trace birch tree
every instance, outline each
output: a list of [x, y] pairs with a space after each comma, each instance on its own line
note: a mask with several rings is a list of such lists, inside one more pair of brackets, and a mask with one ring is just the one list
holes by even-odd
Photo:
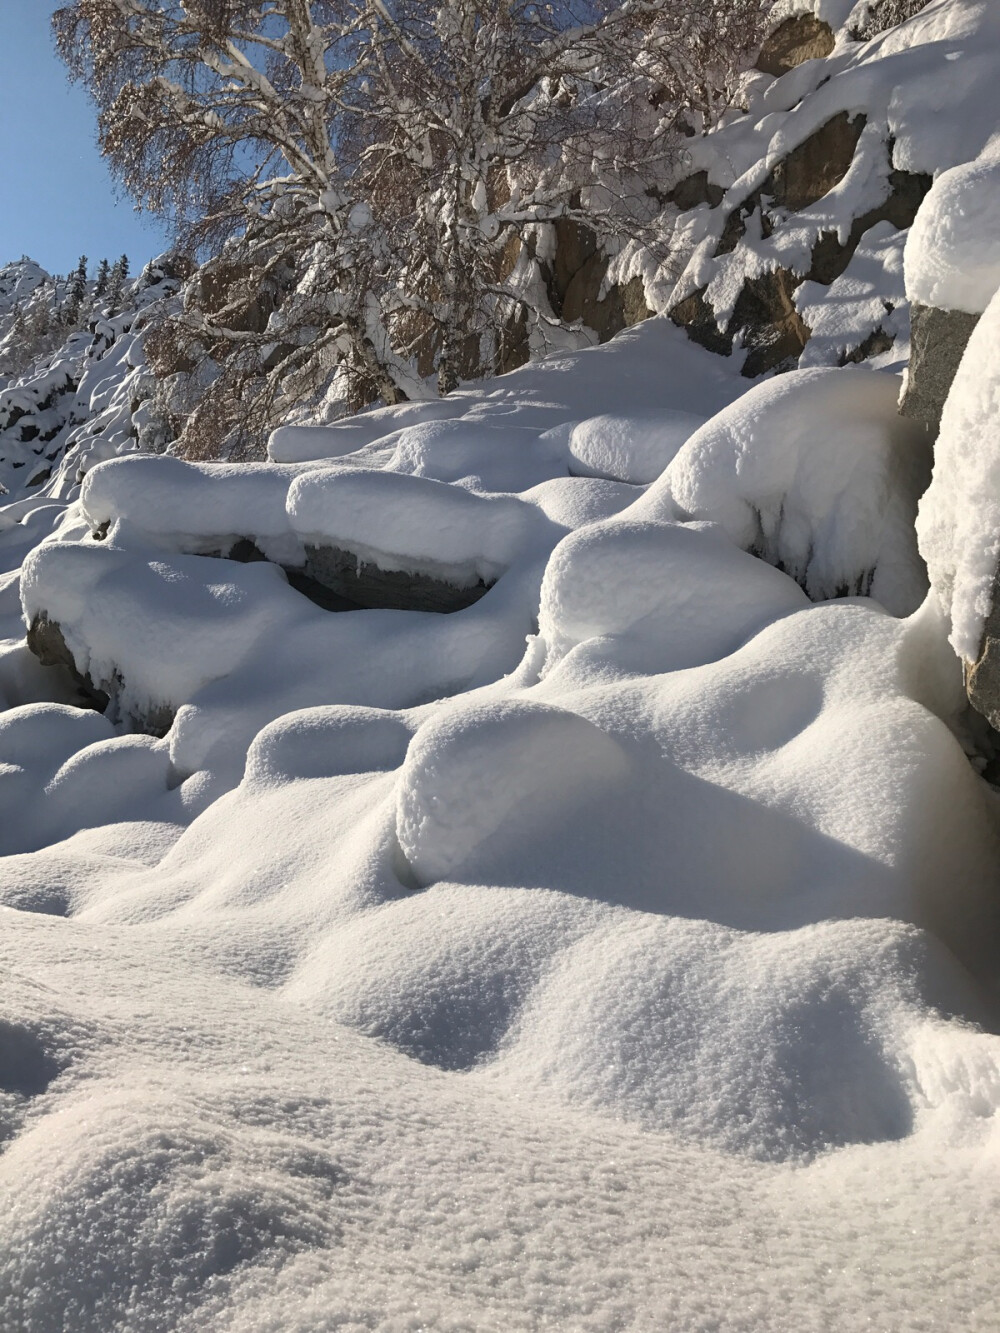
[[192, 356], [210, 360], [217, 370], [198, 380], [195, 418], [217, 415], [211, 430], [226, 433], [226, 402], [234, 412], [255, 404], [262, 429], [272, 405], [308, 399], [335, 373], [354, 404], [426, 396], [429, 363], [437, 368], [437, 391], [450, 392], [462, 376], [487, 372], [502, 360], [504, 334], [532, 302], [512, 273], [540, 223], [574, 216], [605, 232], [650, 226], [652, 209], [645, 185], [668, 163], [679, 139], [679, 118], [707, 125], [726, 101], [741, 57], [754, 44], [765, 0], [440, 0], [72, 0], [53, 17], [59, 51], [98, 103], [100, 144], [118, 178], [142, 207], [175, 218], [185, 244], [213, 255], [188, 287], [184, 310], [171, 323], [175, 365]]

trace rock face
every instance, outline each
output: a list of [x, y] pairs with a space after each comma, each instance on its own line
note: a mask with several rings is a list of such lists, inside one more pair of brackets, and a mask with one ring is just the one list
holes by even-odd
[[[913, 303], [911, 307], [911, 358], [905, 386], [900, 404], [900, 413], [922, 423], [936, 436], [940, 427], [942, 411], [970, 337], [980, 318], [978, 314], [938, 309]], [[998, 621], [995, 652], [1000, 653], [1000, 623]]]
[[601, 298], [601, 292], [608, 269], [608, 258], [600, 249], [596, 235], [588, 228], [571, 219], [559, 219], [553, 224], [555, 235], [555, 255], [547, 282], [549, 298], [554, 311], [566, 322], [582, 321], [597, 333], [600, 342], [605, 342], [619, 332], [650, 317], [653, 313], [646, 304], [642, 280], [637, 278], [621, 286], [614, 286]]
[[[795, 308], [795, 291], [804, 280], [829, 285], [845, 272], [865, 233], [882, 221], [902, 230], [910, 226], [932, 183], [931, 176], [892, 169], [888, 172], [889, 193], [882, 203], [854, 219], [844, 240], [835, 229], [821, 231], [812, 248], [807, 272], [796, 272], [777, 263], [771, 272], [746, 280], [726, 325], [720, 328], [703, 286], [670, 309], [670, 317], [695, 341], [718, 354], [730, 355], [738, 339], [747, 352], [741, 372], [748, 377], [795, 367], [811, 333]], [[782, 224], [782, 218], [815, 204], [839, 184], [849, 170], [866, 121], [864, 116], [842, 113], [828, 121], [777, 164], [763, 184], [727, 216], [715, 253], [715, 259], [733, 253], [746, 235], [748, 219], [758, 215], [760, 235], [766, 242]], [[849, 355], [853, 362], [886, 350], [886, 340], [869, 339]], [[689, 189], [684, 181], [685, 196], [707, 203], [708, 181], [692, 177]]]
[[764, 42], [756, 63], [756, 69], [778, 77], [808, 60], [825, 57], [831, 53], [835, 44], [833, 32], [827, 23], [807, 14], [788, 19], [773, 31]]
[[843, 179], [850, 167], [859, 140], [868, 118], [862, 114], [851, 117], [845, 111], [829, 120], [778, 163], [762, 188], [762, 193], [771, 197], [778, 207], [794, 212], [805, 208], [821, 199]]
[[[44, 666], [62, 666], [67, 668], [80, 687], [81, 705], [103, 713], [118, 706], [114, 703], [124, 683], [116, 671], [114, 681], [94, 682], [90, 675], [79, 671], [59, 624], [42, 613], [34, 617], [26, 635], [27, 645]], [[167, 706], [151, 707], [141, 714], [129, 713], [122, 718], [131, 731], [158, 737], [166, 736], [173, 722], [175, 714], [173, 709]]]
[[353, 552], [332, 546], [307, 546], [306, 577], [330, 592], [334, 597], [358, 608], [407, 610], [442, 613], [450, 613], [472, 605], [488, 591], [490, 585], [482, 581], [462, 587], [426, 574], [410, 571], [386, 571], [374, 564], [361, 561]]
[[809, 330], [799, 315], [794, 304], [794, 293], [802, 280], [787, 269], [777, 268], [771, 272], [746, 282], [734, 309], [732, 324], [742, 331], [743, 345], [748, 349], [741, 373], [748, 377], [755, 377], [768, 371], [793, 368], [809, 337]]

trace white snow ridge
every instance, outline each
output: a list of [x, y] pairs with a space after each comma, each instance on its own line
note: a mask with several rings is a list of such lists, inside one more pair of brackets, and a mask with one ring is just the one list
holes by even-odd
[[[798, 293], [818, 341], [812, 362], [753, 384], [665, 318], [651, 318], [599, 347], [565, 351], [437, 399], [274, 432], [266, 463], [198, 463], [149, 451], [123, 405], [142, 371], [141, 332], [121, 327], [71, 367], [81, 420], [59, 417], [46, 482], [12, 485], [0, 512], [0, 1333], [521, 1333], [544, 1328], [595, 1333], [996, 1333], [1000, 1318], [995, 1256], [1000, 1187], [1000, 805], [984, 775], [998, 743], [967, 706], [962, 665], [978, 653], [1000, 551], [1000, 311], [995, 246], [978, 224], [996, 190], [981, 114], [959, 166], [961, 126], [937, 127], [950, 148], [905, 250], [909, 296], [983, 316], [962, 362], [937, 441], [896, 413], [901, 377], [889, 366], [837, 366], [842, 307], [903, 300], [900, 236], [876, 229], [837, 282]], [[858, 48], [843, 29], [830, 62], [875, 101], [907, 52], [902, 25]], [[934, 0], [908, 23], [930, 45], [974, 43], [998, 26], [979, 0]], [[799, 96], [823, 61], [771, 82], [776, 117], [808, 117]], [[847, 24], [860, 7], [834, 0], [790, 0], [781, 10]], [[930, 131], [916, 99], [896, 108], [902, 142]]]

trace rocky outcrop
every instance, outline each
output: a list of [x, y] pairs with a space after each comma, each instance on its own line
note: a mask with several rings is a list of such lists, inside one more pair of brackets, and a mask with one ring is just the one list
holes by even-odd
[[581, 321], [597, 333], [600, 342], [606, 342], [617, 333], [650, 317], [653, 312], [647, 307], [642, 280], [637, 278], [623, 285], [614, 285], [602, 296], [608, 269], [608, 258], [600, 248], [596, 233], [571, 218], [559, 218], [553, 225], [555, 236], [555, 255], [546, 277], [549, 298], [554, 312], [567, 323]]
[[[804, 280], [829, 285], [844, 273], [865, 234], [878, 223], [887, 221], [901, 230], [910, 226], [932, 183], [931, 176], [893, 169], [889, 173], [889, 190], [885, 201], [854, 219], [845, 238], [835, 229], [821, 231], [813, 246], [808, 270], [801, 274], [777, 263], [771, 272], [746, 280], [727, 324], [721, 329], [702, 287], [671, 308], [670, 316], [692, 339], [714, 352], [729, 356], [737, 341], [748, 350], [741, 372], [748, 377], [794, 367], [811, 334], [795, 308], [794, 292]], [[761, 237], [767, 241], [781, 225], [784, 216], [815, 204], [844, 178], [850, 168], [866, 118], [842, 114], [830, 120], [774, 167], [766, 181], [727, 216], [715, 252], [715, 259], [733, 253], [746, 235], [748, 220], [756, 214]], [[886, 337], [873, 337], [848, 354], [852, 362], [886, 349]], [[691, 189], [692, 196], [709, 184], [705, 172]], [[885, 148], [891, 161], [892, 143]]]
[[809, 13], [788, 19], [777, 27], [766, 39], [756, 62], [756, 69], [778, 77], [809, 60], [825, 57], [833, 51], [835, 43], [834, 35], [829, 25]]
[[450, 613], [472, 605], [486, 593], [491, 585], [481, 580], [470, 586], [460, 586], [426, 574], [412, 571], [390, 571], [360, 560], [355, 553], [338, 547], [306, 545], [305, 576], [334, 595], [358, 608], [407, 610], [442, 613]]
[[862, 132], [867, 122], [867, 117], [861, 113], [851, 118], [846, 111], [830, 119], [794, 149], [776, 165], [761, 189], [762, 194], [770, 197], [779, 208], [795, 212], [819, 201], [843, 179], [850, 167]]
[[[980, 318], [978, 314], [938, 309], [913, 303], [911, 307], [911, 357], [899, 410], [903, 415], [922, 423], [936, 436], [940, 427], [942, 411], [970, 337]], [[1000, 624], [996, 638], [1000, 641]], [[1000, 642], [994, 651], [1000, 652]]]
[[748, 377], [756, 377], [767, 372], [793, 368], [809, 337], [809, 330], [795, 309], [794, 294], [802, 279], [787, 269], [777, 268], [771, 272], [747, 281], [737, 301], [731, 323], [733, 327], [741, 331], [743, 344], [747, 351], [741, 373]]
[[[79, 687], [81, 705], [106, 714], [112, 708], [123, 687], [123, 680], [117, 673], [112, 681], [94, 682], [90, 674], [79, 670], [72, 652], [68, 646], [59, 623], [41, 613], [33, 618], [26, 635], [27, 645], [43, 666], [62, 666], [68, 670]], [[121, 718], [132, 731], [157, 737], [165, 736], [173, 723], [175, 712], [170, 706], [152, 706], [141, 713], [130, 712]]]

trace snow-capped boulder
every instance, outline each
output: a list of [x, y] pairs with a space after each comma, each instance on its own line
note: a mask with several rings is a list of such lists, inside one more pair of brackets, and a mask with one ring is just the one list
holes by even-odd
[[1000, 411], [1000, 370], [995, 353], [1000, 335], [1000, 293], [995, 295], [973, 331], [943, 409], [932, 483], [920, 503], [916, 530], [934, 591], [950, 620], [950, 642], [965, 665], [969, 701], [996, 727], [1000, 727], [1000, 599], [997, 594], [997, 577], [1000, 566], [1000, 448], [998, 430]]
[[736, 544], [792, 575], [814, 601], [849, 595], [872, 595], [895, 615], [907, 615], [918, 608], [926, 592], [926, 575], [916, 549], [913, 527], [917, 501], [928, 481], [931, 462], [929, 443], [919, 429], [896, 414], [897, 379], [890, 375], [861, 368], [804, 370], [761, 383], [691, 436], [642, 503], [647, 513], [666, 516], [672, 503], [692, 518], [718, 523]]
[[911, 304], [911, 357], [899, 410], [937, 432], [940, 425], [943, 408], [968, 342], [981, 314], [1000, 285], [1000, 245], [995, 228], [1000, 201], [1000, 146], [994, 145], [982, 157], [941, 174], [917, 214], [905, 250], [906, 291]]

